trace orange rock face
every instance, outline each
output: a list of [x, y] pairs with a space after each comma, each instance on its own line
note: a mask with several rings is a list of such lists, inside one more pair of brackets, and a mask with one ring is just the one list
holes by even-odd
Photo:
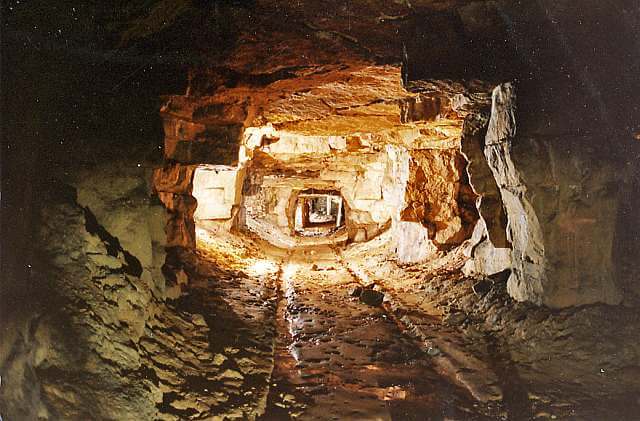
[[155, 169], [153, 173], [153, 189], [157, 192], [166, 192], [187, 194], [191, 192], [192, 186], [192, 179], [195, 168], [194, 166], [175, 164], [170, 164], [160, 168]]
[[195, 225], [193, 217], [198, 203], [192, 195], [194, 166], [177, 164], [173, 163], [154, 170], [153, 175], [153, 188], [159, 199], [165, 207], [169, 216], [165, 230], [167, 237], [166, 247], [178, 247], [195, 248]]
[[413, 151], [411, 156], [410, 169], [405, 195], [406, 206], [400, 215], [403, 221], [421, 222], [429, 230], [429, 237], [437, 246], [449, 246], [459, 244], [469, 237], [478, 218], [474, 203], [476, 197], [468, 184], [465, 174], [466, 163], [458, 150], [435, 150]]

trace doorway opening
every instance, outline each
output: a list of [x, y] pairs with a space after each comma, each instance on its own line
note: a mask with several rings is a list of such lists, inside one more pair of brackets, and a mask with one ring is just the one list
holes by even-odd
[[345, 222], [345, 216], [343, 199], [339, 192], [334, 190], [329, 191], [305, 190], [298, 195], [296, 202], [294, 230], [298, 235], [305, 236], [328, 236], [335, 232], [344, 226]]

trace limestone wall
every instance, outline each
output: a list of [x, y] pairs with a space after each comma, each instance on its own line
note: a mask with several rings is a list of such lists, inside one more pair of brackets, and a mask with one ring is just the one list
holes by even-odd
[[[506, 234], [512, 248], [510, 259], [491, 244], [482, 245], [473, 251], [475, 270], [487, 272], [509, 267], [513, 270], [508, 282], [508, 291], [512, 297], [556, 307], [564, 307], [600, 302], [617, 305], [622, 301], [625, 281], [615, 274], [614, 262], [627, 252], [615, 246], [616, 229], [624, 182], [629, 175], [626, 171], [616, 171], [617, 163], [613, 158], [604, 159], [599, 152], [605, 139], [602, 135], [579, 136], [573, 135], [546, 137], [517, 133], [515, 91], [511, 84], [497, 86], [493, 94], [493, 104], [485, 140], [484, 153], [500, 192], [500, 196], [507, 219]], [[488, 259], [500, 260], [501, 265], [490, 267]]]
[[3, 371], [0, 392], [3, 414], [14, 419], [48, 419], [129, 418], [133, 412], [139, 417], [152, 419], [157, 411], [155, 404], [162, 392], [143, 375], [144, 357], [139, 344], [150, 322], [161, 310], [166, 293], [165, 279], [161, 270], [165, 260], [165, 209], [154, 199], [149, 184], [150, 172], [133, 162], [123, 160], [74, 170], [42, 194], [39, 210], [38, 255], [32, 262], [37, 290], [28, 304], [15, 305], [7, 318], [3, 318], [3, 336], [0, 351], [0, 365]]
[[200, 165], [194, 170], [193, 187], [193, 195], [197, 202], [197, 207], [193, 217], [198, 221], [211, 220], [226, 220], [232, 218], [234, 207], [238, 206], [240, 201], [244, 170], [240, 170], [236, 167], [204, 165]]
[[[323, 168], [311, 173], [300, 172], [294, 176], [285, 177], [269, 168], [251, 167], [246, 170], [253, 175], [243, 196], [243, 209], [247, 220], [259, 221], [265, 230], [267, 224], [280, 235], [286, 237], [293, 241], [293, 211], [297, 194], [306, 189], [333, 190], [339, 191], [344, 200], [345, 210], [345, 224], [351, 240], [363, 241], [377, 235], [390, 221], [394, 206], [383, 199], [383, 185], [396, 182], [385, 175], [388, 164], [388, 155], [384, 152], [353, 155], [334, 156], [324, 162]], [[290, 165], [288, 171], [295, 173], [295, 165]]]
[[475, 195], [467, 182], [465, 168], [466, 162], [459, 150], [455, 149], [431, 150], [411, 151], [410, 169], [406, 192], [405, 205], [401, 216], [403, 221], [412, 221], [421, 222], [427, 229], [431, 240], [438, 246], [456, 245], [469, 238], [477, 219], [477, 211], [475, 207]]

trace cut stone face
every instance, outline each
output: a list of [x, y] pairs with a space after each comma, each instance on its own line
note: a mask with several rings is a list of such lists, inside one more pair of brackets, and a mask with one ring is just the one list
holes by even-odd
[[232, 215], [232, 207], [239, 205], [240, 195], [240, 173], [238, 168], [233, 167], [211, 166], [198, 166], [195, 171], [193, 181], [193, 195], [196, 199], [198, 204], [194, 216], [197, 220], [210, 220], [229, 219]]
[[435, 253], [437, 249], [430, 240], [428, 231], [421, 223], [401, 221], [397, 225], [395, 231], [396, 250], [398, 262], [404, 264], [408, 264], [424, 262]]

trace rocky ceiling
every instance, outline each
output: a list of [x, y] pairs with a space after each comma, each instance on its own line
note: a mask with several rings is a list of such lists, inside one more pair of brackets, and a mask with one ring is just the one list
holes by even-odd
[[[515, 80], [521, 94], [519, 101], [524, 117], [536, 115], [521, 122], [521, 129], [539, 133], [612, 131], [637, 135], [640, 110], [632, 99], [640, 87], [634, 75], [640, 72], [640, 60], [634, 52], [640, 44], [636, 21], [640, 14], [636, 2], [631, 0], [573, 2], [544, 0], [525, 2], [517, 0], [388, 1], [358, 0], [296, 1], [242, 0], [136, 0], [123, 5], [83, 2], [62, 6], [33, 1], [29, 8], [20, 3], [11, 4], [5, 21], [16, 30], [7, 31], [7, 39], [24, 46], [33, 45], [42, 53], [51, 51], [59, 58], [60, 51], [75, 55], [75, 59], [94, 61], [94, 71], [101, 72], [96, 62], [116, 79], [104, 78], [106, 94], [130, 86], [151, 75], [165, 84], [164, 94], [183, 94], [183, 85], [175, 81], [186, 77], [190, 68], [192, 95], [213, 95], [222, 84], [227, 88], [266, 86], [275, 81], [309, 75], [338, 66], [347, 66], [350, 72], [370, 65], [402, 67], [400, 78], [404, 81], [432, 79], [472, 80], [479, 79], [493, 83]], [[132, 69], [118, 69], [113, 63], [129, 63]]]
[[[123, 41], [160, 46], [180, 45], [191, 67], [189, 95], [204, 97], [214, 105], [226, 104], [225, 112], [237, 117], [245, 113], [245, 126], [253, 126], [261, 121], [284, 125], [296, 122], [292, 130], [309, 133], [311, 129], [301, 120], [317, 118], [318, 113], [336, 113], [327, 124], [342, 132], [355, 130], [344, 118], [346, 113], [376, 116], [374, 124], [397, 125], [399, 113], [391, 102], [405, 96], [398, 83], [430, 79], [483, 80], [495, 85], [505, 80], [515, 80], [520, 91], [521, 129], [534, 133], [613, 131], [635, 134], [639, 110], [622, 91], [637, 92], [639, 87], [631, 69], [640, 70], [640, 63], [620, 47], [631, 40], [640, 46], [640, 40], [631, 25], [622, 26], [615, 34], [605, 30], [620, 20], [614, 9], [620, 10], [623, 21], [630, 21], [640, 13], [632, 1], [619, 1], [616, 8], [607, 7], [600, 2], [590, 1], [578, 8], [570, 2], [482, 1], [300, 1], [215, 2], [204, 4], [166, 0], [157, 3], [150, 13], [142, 14], [124, 33]], [[378, 91], [360, 90], [346, 95], [342, 85], [363, 86], [375, 81]], [[324, 104], [316, 97], [335, 96]], [[623, 59], [632, 67], [625, 69], [618, 65]], [[182, 4], [178, 10], [168, 7], [171, 3]], [[179, 99], [171, 101], [179, 108]], [[295, 108], [302, 104], [306, 112]], [[186, 31], [180, 25], [191, 25]], [[253, 104], [245, 103], [250, 96]]]
[[[446, 81], [425, 81], [410, 84], [408, 91], [402, 86], [400, 66], [353, 65], [309, 67], [295, 72], [297, 76], [279, 80], [264, 86], [241, 84], [231, 87], [222, 86], [210, 95], [194, 96], [190, 91], [187, 95], [171, 96], [161, 110], [168, 135], [167, 151], [170, 158], [192, 160], [198, 160], [197, 153], [192, 152], [195, 143], [205, 150], [208, 143], [213, 148], [220, 148], [221, 138], [226, 146], [239, 144], [245, 128], [245, 143], [257, 143], [253, 147], [276, 142], [281, 138], [296, 135], [307, 138], [306, 143], [313, 142], [312, 136], [340, 136], [349, 138], [351, 152], [392, 143], [412, 148], [446, 148], [459, 146], [463, 120], [471, 112], [479, 112], [490, 105], [490, 85], [478, 81], [465, 84]], [[210, 156], [224, 159], [221, 163], [231, 163], [238, 157], [219, 154]], [[237, 131], [222, 128], [237, 127]], [[320, 149], [308, 152], [318, 153]], [[183, 157], [185, 148], [189, 150]]]

